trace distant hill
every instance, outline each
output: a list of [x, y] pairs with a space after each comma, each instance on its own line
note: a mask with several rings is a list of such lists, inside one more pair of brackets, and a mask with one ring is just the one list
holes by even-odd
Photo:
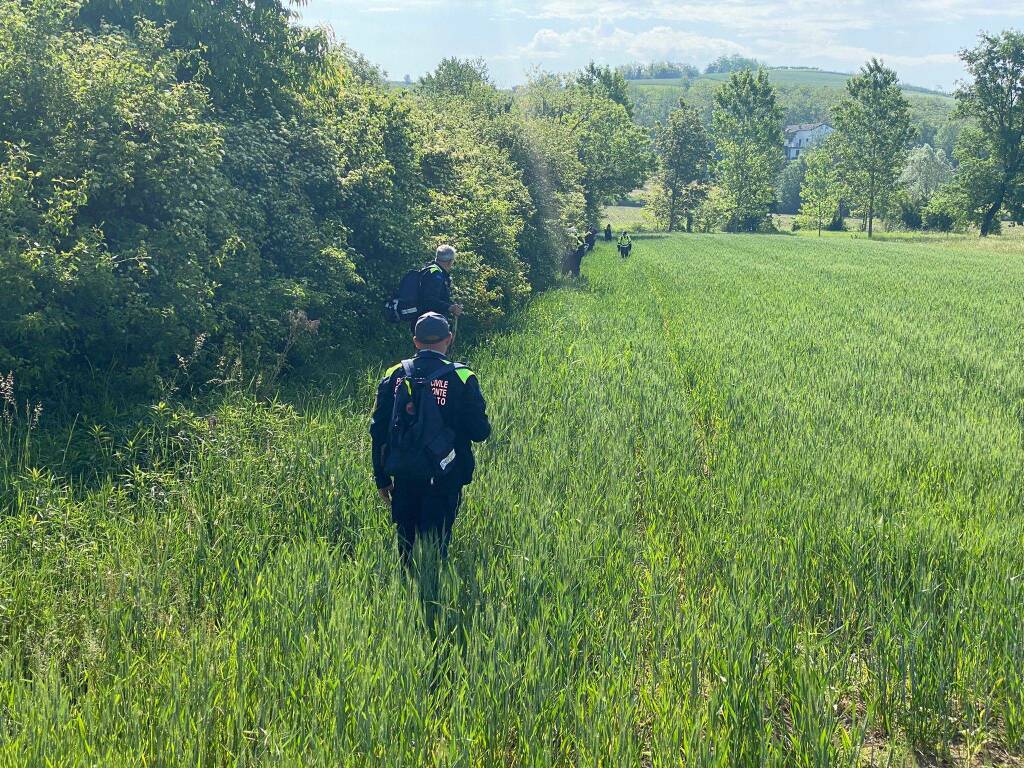
[[[786, 125], [830, 119], [832, 106], [842, 97], [850, 74], [807, 68], [766, 68], [769, 78], [778, 91]], [[699, 110], [706, 122], [710, 123], [714, 93], [730, 75], [726, 73], [701, 74], [695, 79], [652, 79], [627, 81], [635, 106], [635, 117], [639, 123], [651, 126], [666, 119], [669, 112], [677, 106], [680, 98]], [[918, 86], [902, 85], [902, 89], [910, 102], [912, 118], [921, 143], [929, 143], [951, 152], [957, 131], [951, 121], [955, 101], [950, 95]]]
[[[829, 71], [812, 68], [788, 67], [778, 67], [774, 68], [766, 68], [770, 79], [776, 86], [799, 86], [844, 88], [847, 81], [852, 75], [848, 73]], [[680, 78], [667, 79], [630, 80], [630, 84], [636, 86], [660, 86], [679, 87], [686, 81]], [[919, 86], [905, 84], [900, 86], [906, 93], [917, 93], [946, 98], [952, 98], [949, 94]], [[729, 73], [700, 74], [693, 82], [704, 80], [722, 82], [728, 79]]]

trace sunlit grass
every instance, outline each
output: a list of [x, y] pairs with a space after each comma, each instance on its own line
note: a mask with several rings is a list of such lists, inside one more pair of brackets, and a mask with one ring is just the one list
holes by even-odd
[[450, 565], [438, 580], [403, 577], [388, 521], [370, 482], [366, 425], [372, 376], [355, 399], [329, 394], [303, 408], [262, 405], [239, 393], [208, 419], [155, 411], [144, 448], [125, 453], [123, 470], [96, 489], [74, 492], [46, 471], [20, 471], [13, 507], [0, 522], [0, 635], [5, 673], [0, 681], [0, 758], [7, 765], [322, 765], [807, 766], [947, 759], [983, 764], [1008, 760], [1024, 750], [1024, 487], [1023, 259], [965, 241], [930, 246], [849, 239], [697, 235], [643, 240], [625, 264], [605, 244], [585, 260], [585, 279], [537, 298], [515, 331], [470, 352], [496, 425], [456, 528]]

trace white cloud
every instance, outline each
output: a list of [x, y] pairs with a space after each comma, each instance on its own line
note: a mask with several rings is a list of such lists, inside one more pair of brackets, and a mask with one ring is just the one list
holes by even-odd
[[638, 60], [667, 59], [689, 61], [705, 60], [726, 53], [750, 54], [749, 50], [740, 44], [726, 39], [702, 35], [664, 25], [637, 32], [622, 29], [605, 20], [595, 25], [561, 32], [548, 28], [538, 30], [529, 43], [518, 50], [519, 57], [530, 59], [559, 58], [575, 50], [585, 50], [600, 57], [616, 54]]

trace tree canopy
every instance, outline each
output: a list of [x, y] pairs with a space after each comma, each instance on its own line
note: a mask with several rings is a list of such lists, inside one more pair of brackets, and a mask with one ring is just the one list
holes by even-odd
[[718, 156], [714, 176], [721, 192], [723, 227], [729, 231], [756, 231], [766, 222], [775, 198], [775, 181], [783, 163], [782, 117], [775, 91], [763, 69], [755, 73], [748, 70], [733, 73], [716, 94], [712, 125], [712, 132]]
[[863, 217], [868, 236], [872, 236], [874, 218], [887, 202], [901, 170], [913, 137], [907, 100], [899, 88], [897, 74], [873, 58], [847, 83], [847, 94], [835, 108], [835, 125], [838, 142], [841, 172], [851, 200]]
[[965, 185], [961, 189], [968, 203], [968, 218], [979, 224], [982, 237], [992, 232], [1000, 210], [1009, 202], [1012, 208], [1024, 195], [1024, 48], [1024, 33], [1010, 29], [998, 35], [983, 34], [977, 47], [960, 52], [972, 79], [957, 90], [958, 115], [971, 120], [978, 130], [968, 133], [957, 155], [964, 168]]

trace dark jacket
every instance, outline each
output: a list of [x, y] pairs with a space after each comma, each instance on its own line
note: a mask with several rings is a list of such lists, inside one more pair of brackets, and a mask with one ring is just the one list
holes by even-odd
[[[445, 487], [454, 490], [471, 482], [475, 465], [471, 443], [485, 441], [492, 431], [486, 412], [486, 407], [476, 375], [467, 368], [461, 368], [444, 376], [434, 387], [443, 420], [454, 432], [456, 457], [453, 469], [445, 479]], [[388, 487], [393, 481], [383, 470], [395, 394], [406, 374], [400, 362], [388, 370], [378, 387], [370, 427], [375, 482], [378, 488]], [[449, 364], [449, 360], [439, 353], [423, 349], [413, 358], [416, 375], [428, 376], [430, 372]]]
[[426, 266], [419, 287], [419, 294], [417, 298], [417, 307], [421, 315], [428, 312], [435, 312], [447, 317], [449, 313], [449, 308], [452, 304], [451, 289], [451, 277], [447, 272], [435, 263]]

